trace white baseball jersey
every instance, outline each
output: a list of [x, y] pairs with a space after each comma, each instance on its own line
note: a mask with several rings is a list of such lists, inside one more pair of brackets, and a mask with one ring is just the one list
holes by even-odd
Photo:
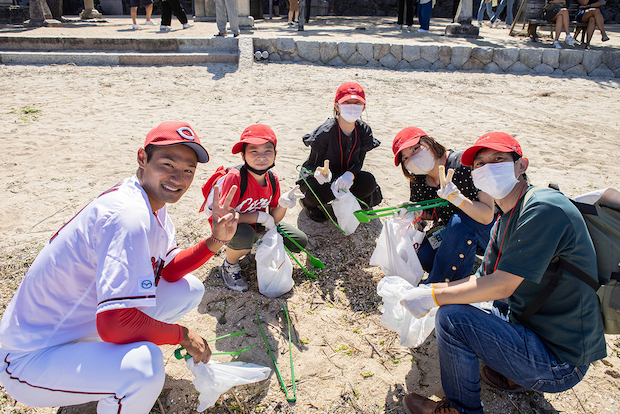
[[0, 342], [3, 350], [26, 352], [79, 340], [100, 340], [96, 327], [96, 313], [121, 308], [145, 308], [155, 306], [155, 288], [164, 265], [172, 260], [179, 251], [174, 237], [175, 228], [164, 207], [154, 214], [145, 191], [135, 175], [104, 193], [89, 204], [53, 236], [37, 257], [3, 315], [0, 325]]

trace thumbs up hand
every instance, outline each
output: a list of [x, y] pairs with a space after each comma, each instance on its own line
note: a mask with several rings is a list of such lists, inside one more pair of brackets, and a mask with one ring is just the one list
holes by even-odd
[[317, 167], [314, 173], [314, 176], [318, 183], [321, 185], [331, 182], [332, 178], [332, 174], [329, 168], [329, 160], [325, 160], [324, 162], [324, 166], [322, 167]]
[[449, 169], [446, 175], [445, 173], [445, 167], [440, 165], [439, 167], [439, 171], [440, 187], [437, 191], [438, 196], [442, 198], [447, 200], [456, 206], [461, 207], [464, 203], [465, 198], [458, 188], [452, 181], [454, 169]]

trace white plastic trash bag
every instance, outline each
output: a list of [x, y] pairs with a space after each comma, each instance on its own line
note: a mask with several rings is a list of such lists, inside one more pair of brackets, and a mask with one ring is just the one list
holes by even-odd
[[276, 226], [270, 230], [262, 237], [262, 241], [257, 249], [255, 257], [257, 265], [257, 276], [259, 292], [265, 296], [272, 298], [278, 297], [291, 290], [294, 285], [292, 274], [293, 269], [292, 264], [285, 250], [282, 237], [277, 231]]
[[409, 311], [398, 302], [405, 296], [407, 291], [415, 287], [404, 279], [398, 276], [385, 276], [379, 283], [377, 287], [377, 294], [381, 296], [383, 301], [381, 323], [386, 328], [400, 335], [400, 345], [408, 347], [416, 347], [422, 344], [434, 329], [435, 321], [435, 316], [438, 308], [434, 308], [426, 315], [419, 319], [413, 317]]
[[209, 361], [206, 365], [202, 362], [195, 364], [193, 358], [186, 359], [188, 369], [194, 374], [195, 378], [192, 382], [199, 393], [199, 405], [196, 411], [201, 412], [215, 404], [221, 394], [235, 386], [257, 382], [267, 379], [271, 373], [270, 368], [251, 363], [237, 362], [221, 363], [213, 361]]
[[[386, 276], [378, 284], [377, 289], [378, 295], [382, 297], [383, 302], [382, 311], [381, 324], [388, 329], [400, 335], [400, 345], [408, 347], [416, 347], [422, 344], [434, 329], [435, 323], [435, 318], [438, 307], [433, 308], [428, 314], [418, 319], [413, 316], [404, 306], [400, 305], [400, 301], [404, 298], [408, 290], [415, 288], [415, 287], [399, 276]], [[469, 305], [507, 320], [506, 317], [498, 314], [497, 309], [493, 308], [493, 301], [474, 303]]]
[[347, 236], [354, 233], [359, 224], [359, 220], [355, 217], [353, 213], [361, 209], [360, 205], [354, 195], [348, 191], [339, 193], [337, 198], [332, 203], [332, 205], [338, 224], [344, 231]]
[[425, 236], [424, 232], [417, 230], [410, 219], [395, 217], [390, 217], [385, 221], [375, 249], [370, 260], [370, 265], [380, 266], [385, 276], [399, 276], [404, 279], [412, 285], [416, 287], [424, 275], [424, 271], [421, 265], [416, 252], [416, 246], [419, 248]]

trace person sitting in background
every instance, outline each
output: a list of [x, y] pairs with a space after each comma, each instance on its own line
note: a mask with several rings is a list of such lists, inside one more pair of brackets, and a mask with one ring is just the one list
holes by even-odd
[[548, 0], [546, 5], [543, 8], [543, 16], [549, 23], [555, 22], [555, 36], [553, 44], [555, 48], [560, 49], [562, 48], [559, 42], [559, 38], [562, 30], [566, 33], [564, 42], [570, 45], [574, 45], [577, 43], [570, 34], [569, 23], [570, 20], [568, 11], [565, 0]]
[[599, 8], [605, 4], [605, 0], [578, 0], [579, 4], [579, 9], [576, 15], [575, 20], [578, 22], [588, 23], [588, 26], [586, 30], [586, 41], [585, 48], [590, 50], [590, 44], [595, 28], [598, 27], [602, 37], [601, 41], [605, 42], [609, 40], [604, 27], [604, 18]]

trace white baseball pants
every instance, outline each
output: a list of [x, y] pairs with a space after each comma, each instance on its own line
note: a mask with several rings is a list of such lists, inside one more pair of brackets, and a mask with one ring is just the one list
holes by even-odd
[[[33, 407], [58, 407], [98, 401], [97, 414], [148, 414], [160, 393], [164, 384], [165, 372], [162, 353], [158, 346], [149, 342], [140, 342], [122, 345], [102, 342], [76, 342], [25, 353], [6, 352], [0, 349], [0, 379], [7, 393], [20, 402]], [[173, 323], [198, 305], [204, 294], [204, 287], [198, 278], [188, 275], [173, 284], [162, 279], [156, 289], [157, 305], [142, 311], [154, 318], [167, 323]]]

